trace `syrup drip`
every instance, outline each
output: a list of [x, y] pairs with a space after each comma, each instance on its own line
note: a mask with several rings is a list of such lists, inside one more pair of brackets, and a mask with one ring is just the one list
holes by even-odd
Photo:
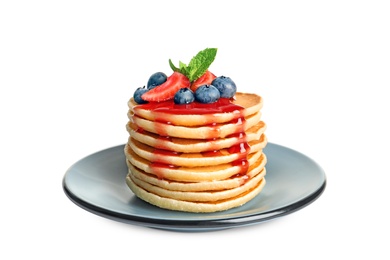
[[238, 172], [236, 175], [237, 176], [241, 176], [246, 175], [247, 172], [249, 167], [249, 164], [246, 158], [244, 159], [240, 159], [233, 162], [232, 163], [233, 166], [239, 166], [240, 168], [239, 174]]
[[154, 124], [155, 129], [157, 133], [161, 136], [168, 136], [167, 130], [166, 129], [166, 125], [170, 123], [168, 122], [169, 123], [158, 122], [160, 121], [155, 121]]
[[169, 150], [169, 145], [168, 147], [167, 142], [172, 142], [172, 138], [168, 136], [163, 136], [159, 135], [156, 141], [155, 148], [163, 149], [165, 150]]
[[239, 166], [240, 168], [240, 173], [239, 171], [238, 175], [244, 175], [246, 174], [248, 170], [249, 164], [247, 160], [247, 157], [250, 150], [250, 148], [249, 144], [245, 141], [231, 147], [228, 149], [229, 153], [234, 153], [239, 154], [239, 155], [238, 159], [233, 162], [232, 163], [233, 166]]
[[237, 132], [239, 133], [234, 133], [227, 136], [227, 138], [234, 138], [234, 137], [239, 139], [243, 139], [246, 138], [246, 133], [244, 132]]
[[228, 149], [229, 153], [233, 153], [246, 154], [249, 152], [250, 148], [249, 144], [246, 142], [242, 142], [237, 145], [233, 146]]
[[156, 175], [160, 180], [164, 179], [164, 169], [178, 169], [179, 167], [174, 165], [162, 163], [157, 162], [153, 162], [149, 165], [152, 171], [152, 173]]
[[158, 138], [159, 140], [168, 141], [172, 141], [172, 138], [169, 136], [161, 136], [161, 134]]
[[138, 127], [135, 131], [135, 132], [140, 133], [141, 133], [141, 134], [145, 132], [146, 131], [142, 128]]
[[[157, 163], [164, 164], [168, 165], [166, 159], [163, 159], [167, 156], [173, 157], [177, 157], [181, 155], [183, 153], [168, 150], [162, 149], [154, 149], [153, 152], [154, 155], [152, 160], [150, 160], [154, 163]], [[170, 165], [169, 167], [171, 168]]]
[[244, 124], [245, 120], [245, 118], [243, 117], [239, 117], [237, 118], [236, 118], [230, 121], [230, 123], [233, 123], [237, 125], [241, 125]]

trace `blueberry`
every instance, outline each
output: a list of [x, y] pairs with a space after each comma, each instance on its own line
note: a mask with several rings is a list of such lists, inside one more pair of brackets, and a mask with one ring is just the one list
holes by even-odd
[[153, 74], [152, 74], [149, 79], [147, 83], [147, 87], [149, 90], [154, 88], [159, 85], [160, 85], [166, 81], [167, 79], [167, 75], [162, 72], [157, 72]]
[[203, 85], [199, 87], [198, 87], [195, 92], [195, 100], [201, 103], [213, 103], [217, 101], [220, 97], [220, 93], [216, 87], [212, 85]]
[[136, 89], [133, 95], [133, 97], [136, 103], [141, 104], [147, 103], [147, 101], [146, 101], [141, 98], [142, 94], [143, 94], [149, 90], [144, 86], [142, 87], [140, 87]]
[[187, 104], [192, 103], [195, 99], [195, 98], [194, 94], [192, 90], [188, 88], [181, 88], [175, 93], [174, 98], [174, 103], [177, 104]]
[[237, 89], [235, 84], [231, 78], [223, 76], [221, 76], [214, 79], [211, 84], [217, 88], [219, 90], [221, 97], [226, 98], [232, 98], [235, 94]]

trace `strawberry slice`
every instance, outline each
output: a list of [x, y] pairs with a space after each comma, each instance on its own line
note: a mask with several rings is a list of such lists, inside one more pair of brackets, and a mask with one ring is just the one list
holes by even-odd
[[206, 85], [204, 84], [210, 85], [212, 81], [216, 78], [216, 76], [208, 70], [203, 74], [203, 75], [192, 83], [190, 88], [191, 88], [192, 91], [195, 92], [197, 88], [201, 86], [202, 85]]
[[173, 99], [175, 94], [179, 89], [188, 87], [190, 86], [190, 82], [188, 78], [184, 75], [178, 72], [173, 72], [167, 79], [164, 83], [148, 91], [141, 96], [143, 100], [150, 102], [159, 102], [168, 100]]

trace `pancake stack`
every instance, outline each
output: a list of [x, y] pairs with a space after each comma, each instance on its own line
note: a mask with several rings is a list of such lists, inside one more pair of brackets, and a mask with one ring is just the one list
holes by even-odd
[[265, 133], [266, 125], [261, 119], [262, 98], [255, 94], [237, 92], [233, 99], [222, 98], [213, 104], [200, 104], [196, 102], [186, 105], [176, 105], [171, 101], [138, 105], [132, 97], [128, 103], [129, 109], [128, 114], [129, 120], [126, 126], [129, 133], [129, 138], [124, 149], [128, 170], [126, 178], [126, 183], [136, 196], [149, 203], [164, 209], [199, 213], [223, 211], [243, 205], [259, 194], [265, 185], [266, 163], [266, 157], [263, 151], [267, 143]]

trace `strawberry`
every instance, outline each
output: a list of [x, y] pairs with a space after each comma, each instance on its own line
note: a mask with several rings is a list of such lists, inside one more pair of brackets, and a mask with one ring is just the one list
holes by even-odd
[[197, 91], [195, 90], [202, 85], [210, 85], [212, 81], [216, 78], [216, 76], [208, 70], [203, 74], [203, 75], [192, 83], [190, 88], [193, 92]]
[[188, 87], [190, 86], [190, 82], [188, 78], [186, 76], [179, 72], [173, 72], [167, 79], [164, 83], [152, 89], [145, 93], [141, 96], [143, 100], [150, 102], [159, 102], [168, 100], [173, 99], [173, 98], [175, 94], [179, 89]]

